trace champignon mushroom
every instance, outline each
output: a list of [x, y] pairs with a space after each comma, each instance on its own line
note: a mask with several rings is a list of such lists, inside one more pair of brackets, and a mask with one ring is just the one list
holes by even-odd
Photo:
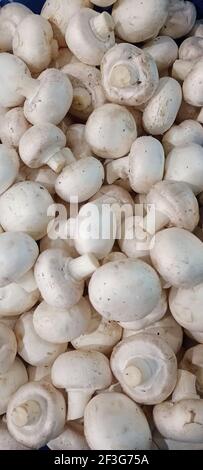
[[71, 421], [80, 418], [84, 416], [84, 411], [87, 404], [95, 391], [104, 389], [110, 386], [112, 382], [112, 376], [108, 359], [102, 353], [95, 351], [88, 352], [82, 351], [71, 351], [60, 355], [53, 364], [51, 374], [52, 381], [55, 386], [59, 388], [65, 388], [68, 394], [68, 412], [67, 419]]
[[190, 37], [184, 40], [180, 46], [179, 51], [179, 58], [183, 60], [187, 60], [192, 61], [201, 58], [203, 53], [203, 38], [194, 36], [195, 37]]
[[35, 276], [38, 287], [44, 300], [53, 307], [63, 309], [69, 309], [78, 303], [82, 296], [84, 288], [84, 279], [87, 279], [99, 265], [97, 260], [92, 254], [87, 254], [74, 259], [68, 257], [66, 252], [60, 249], [49, 249], [41, 253], [35, 265]]
[[195, 143], [190, 143], [190, 144], [173, 148], [169, 153], [166, 159], [165, 168], [165, 179], [168, 180], [178, 181], [182, 181], [188, 184], [196, 195], [203, 191], [203, 150], [202, 146]]
[[171, 74], [173, 78], [180, 82], [184, 82], [184, 81], [190, 72], [193, 68], [196, 62], [196, 60], [193, 61], [178, 59], [173, 63]]
[[169, 3], [168, 15], [166, 21], [161, 30], [160, 34], [169, 36], [175, 39], [180, 38], [188, 34], [193, 27], [195, 23], [196, 17], [196, 10], [195, 6], [192, 2], [188, 1], [180, 0], [170, 0]]
[[10, 434], [20, 443], [34, 449], [38, 448], [46, 444], [49, 440], [58, 436], [62, 431], [65, 425], [66, 407], [64, 396], [49, 383], [45, 382], [31, 382], [19, 388], [10, 400], [7, 411], [7, 423]]
[[111, 368], [114, 375], [120, 383], [125, 393], [131, 397], [135, 402], [151, 405], [162, 402], [171, 394], [175, 386], [177, 378], [177, 364], [176, 357], [172, 349], [163, 339], [156, 336], [145, 333], [140, 333], [126, 338], [114, 347], [111, 357]]
[[0, 322], [0, 374], [5, 374], [9, 369], [14, 362], [17, 352], [17, 344], [15, 336], [13, 332], [9, 327]]
[[85, 139], [85, 124], [80, 124], [76, 123], [78, 124], [73, 124], [68, 127], [66, 136], [67, 138], [67, 144], [68, 146], [72, 151], [76, 159], [78, 159], [89, 156], [92, 154], [91, 149]]
[[12, 52], [12, 41], [17, 27], [24, 18], [32, 13], [30, 9], [21, 3], [13, 2], [3, 6], [0, 11], [0, 51], [8, 52]]
[[19, 142], [22, 136], [26, 131], [29, 127], [29, 123], [25, 118], [22, 107], [16, 107], [6, 112], [2, 119], [0, 121], [0, 137], [2, 144], [17, 148], [19, 146]]
[[85, 438], [84, 433], [84, 426], [80, 423], [76, 421], [74, 422], [67, 423], [63, 431], [59, 436], [54, 439], [53, 439], [47, 443], [48, 448], [52, 450], [69, 450], [73, 451], [78, 450], [82, 451], [83, 450], [89, 450], [89, 447]]
[[139, 330], [144, 328], [150, 326], [156, 322], [157, 322], [163, 318], [167, 311], [168, 304], [167, 301], [166, 291], [162, 289], [161, 297], [155, 308], [147, 315], [141, 319], [129, 322], [124, 321], [120, 322], [119, 323], [125, 331], [128, 330]]
[[144, 450], [151, 448], [151, 433], [149, 425], [142, 409], [128, 397], [122, 393], [112, 392], [107, 393], [102, 393], [91, 399], [85, 409], [84, 420], [84, 430], [86, 439], [91, 449], [100, 450], [106, 449], [111, 450], [137, 449]]
[[197, 62], [192, 69], [187, 75], [184, 81], [183, 86], [183, 96], [185, 101], [190, 104], [197, 107], [202, 107], [203, 105], [203, 83], [202, 79], [203, 69], [203, 60], [198, 60]]
[[197, 333], [203, 332], [202, 304], [203, 300], [203, 283], [199, 283], [195, 286], [188, 285], [187, 288], [182, 287], [177, 289], [178, 288], [172, 288], [169, 295], [169, 304], [171, 312], [174, 317], [179, 324], [190, 331], [195, 334]]
[[149, 54], [133, 45], [126, 43], [122, 43], [116, 45], [109, 50], [104, 56], [101, 64], [102, 82], [108, 100], [115, 103], [130, 106], [140, 106], [147, 102], [153, 95], [158, 85], [159, 79], [158, 71], [155, 61]]
[[28, 381], [28, 376], [23, 362], [16, 356], [15, 360], [8, 370], [4, 374], [0, 374], [0, 416], [6, 412], [8, 404], [13, 394], [24, 384]]
[[125, 156], [130, 150], [132, 144], [137, 136], [136, 123], [132, 115], [126, 108], [116, 104], [108, 103], [94, 110], [88, 119], [86, 125], [85, 134], [85, 138], [94, 153], [98, 156], [104, 158], [119, 158]]
[[203, 146], [203, 129], [201, 125], [197, 121], [190, 119], [191, 120], [186, 120], [182, 122], [178, 125], [174, 125], [170, 128], [168, 132], [165, 133], [162, 140], [162, 144], [167, 155], [171, 151], [175, 148], [173, 147], [185, 146], [189, 144], [194, 143]]
[[202, 398], [203, 394], [203, 344], [199, 344], [186, 350], [181, 362], [181, 368], [190, 372], [196, 376], [196, 382], [197, 392], [199, 393]]
[[[39, 298], [40, 294], [34, 279], [33, 272], [29, 271], [22, 277], [17, 279], [17, 281], [0, 288], [0, 321], [2, 321], [4, 316], [9, 318], [12, 320], [12, 316], [19, 315], [31, 309], [35, 305]], [[30, 282], [28, 281], [30, 277]]]
[[35, 366], [41, 365], [46, 366], [52, 364], [58, 356], [66, 350], [67, 346], [67, 342], [61, 343], [53, 343], [46, 341], [39, 337], [34, 328], [33, 321], [33, 310], [20, 316], [16, 323], [15, 328], [15, 333], [18, 345], [18, 353], [21, 358], [29, 364]]
[[157, 36], [157, 37], [145, 43], [143, 47], [144, 52], [149, 54], [154, 60], [157, 66], [159, 72], [163, 72], [173, 65], [174, 61], [178, 58], [178, 47], [175, 41], [171, 37], [167, 36]]
[[0, 195], [6, 191], [14, 182], [16, 180], [19, 170], [19, 158], [17, 153], [14, 149], [9, 146], [2, 144], [0, 144]]

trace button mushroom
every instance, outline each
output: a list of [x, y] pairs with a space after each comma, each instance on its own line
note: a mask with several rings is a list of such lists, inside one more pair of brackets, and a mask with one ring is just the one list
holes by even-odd
[[203, 300], [203, 282], [195, 286], [187, 286], [187, 288], [172, 288], [169, 295], [169, 304], [171, 312], [174, 317], [179, 324], [192, 332], [197, 333], [203, 332], [202, 304]]
[[78, 159], [89, 156], [92, 154], [91, 149], [85, 139], [85, 126], [84, 124], [80, 124], [76, 123], [78, 124], [73, 124], [68, 127], [66, 136], [67, 138], [67, 144], [68, 146], [72, 151], [76, 159]]
[[85, 438], [84, 433], [84, 426], [78, 422], [77, 421], [73, 422], [67, 423], [62, 433], [57, 437], [56, 438], [49, 441], [47, 445], [49, 449], [54, 450], [69, 450], [73, 451], [78, 450], [89, 450], [89, 447]]
[[179, 181], [183, 181], [189, 184], [196, 195], [203, 191], [203, 150], [202, 146], [195, 143], [189, 143], [191, 144], [173, 148], [169, 153], [166, 160], [165, 169], [165, 179], [168, 180]]
[[6, 52], [12, 52], [12, 41], [17, 27], [21, 22], [24, 18], [32, 13], [30, 9], [21, 3], [13, 2], [3, 6], [0, 11], [0, 50]]
[[6, 373], [14, 362], [17, 352], [17, 344], [15, 336], [12, 330], [7, 326], [0, 322], [0, 374], [2, 374]]
[[27, 130], [29, 127], [29, 122], [25, 119], [22, 107], [16, 107], [6, 112], [2, 119], [0, 121], [0, 138], [3, 144], [13, 147], [18, 148], [20, 140], [22, 136]]
[[203, 146], [203, 129], [201, 125], [194, 120], [190, 119], [182, 122], [178, 125], [174, 125], [170, 128], [168, 132], [165, 133], [162, 140], [162, 144], [167, 155], [171, 151], [175, 148], [173, 147], [186, 146], [189, 144], [194, 143]]
[[[0, 322], [4, 316], [12, 319], [12, 317], [16, 315], [20, 315], [25, 312], [31, 309], [36, 303], [39, 299], [40, 294], [32, 274], [29, 270], [24, 277], [18, 279], [17, 281], [0, 288]], [[27, 281], [30, 276], [30, 282]]]
[[169, 7], [167, 19], [160, 32], [160, 34], [169, 36], [175, 39], [180, 38], [188, 34], [193, 27], [195, 23], [196, 17], [196, 10], [195, 6], [192, 2], [188, 1], [180, 0], [169, 0]]
[[199, 344], [195, 346], [186, 350], [181, 362], [181, 368], [190, 372], [196, 376], [196, 383], [197, 391], [200, 395], [202, 398], [203, 394], [203, 344]]
[[8, 404], [13, 394], [24, 384], [28, 381], [28, 377], [25, 366], [21, 360], [16, 356], [15, 360], [8, 370], [8, 371], [3, 374], [0, 374], [0, 416], [6, 412]]
[[183, 96], [185, 101], [190, 104], [194, 106], [201, 107], [203, 106], [203, 83], [201, 79], [202, 78], [203, 70], [203, 60], [198, 60], [197, 62], [189, 73], [186, 77], [183, 84]]
[[17, 177], [19, 169], [19, 158], [17, 153], [14, 149], [9, 146], [0, 143], [0, 194], [4, 193], [9, 187], [13, 184]]
[[167, 36], [157, 36], [156, 38], [152, 39], [144, 44], [143, 48], [144, 52], [150, 54], [154, 60], [160, 73], [163, 72], [173, 65], [178, 56], [178, 47], [175, 41], [171, 37]]

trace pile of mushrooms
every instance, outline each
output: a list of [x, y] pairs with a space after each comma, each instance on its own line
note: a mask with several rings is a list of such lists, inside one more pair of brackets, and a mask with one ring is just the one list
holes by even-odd
[[18, 2], [10, 3], [0, 9], [0, 391], [0, 449], [38, 449], [45, 445], [54, 450], [129, 450], [203, 448], [203, 112], [203, 25], [196, 20], [196, 9], [189, 0], [47, 0], [39, 16]]

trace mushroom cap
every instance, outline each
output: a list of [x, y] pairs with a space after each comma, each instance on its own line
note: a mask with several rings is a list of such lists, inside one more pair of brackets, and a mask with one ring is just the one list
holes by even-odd
[[131, 322], [127, 322], [123, 321], [118, 323], [126, 330], [139, 330], [143, 328], [147, 327], [162, 319], [166, 313], [168, 305], [167, 300], [166, 289], [162, 289], [161, 297], [159, 301], [153, 310], [149, 314], [142, 318]]
[[157, 304], [161, 296], [161, 287], [159, 279], [155, 271], [147, 264], [140, 260], [128, 260], [110, 262], [97, 269], [91, 278], [89, 285], [89, 295], [90, 301], [96, 310], [108, 320], [125, 321], [130, 322], [144, 317], [150, 313]]
[[160, 79], [159, 84], [154, 94], [147, 104], [144, 110], [143, 115], [143, 123], [145, 130], [149, 133], [153, 135], [157, 135], [164, 134], [173, 124], [175, 120], [182, 101], [182, 92], [180, 84], [177, 81], [170, 77], [164, 77]]
[[65, 427], [62, 433], [54, 439], [50, 440], [47, 445], [49, 449], [54, 450], [62, 450], [60, 449], [67, 450], [89, 450], [89, 447], [85, 438], [84, 433], [83, 425], [77, 422], [78, 421], [74, 422], [66, 423]]
[[189, 73], [186, 77], [183, 84], [183, 96], [186, 102], [194, 106], [201, 107], [203, 106], [203, 83], [201, 79], [202, 78], [203, 70], [203, 60], [198, 60], [197, 62]]
[[48, 163], [49, 159], [66, 146], [66, 138], [64, 133], [59, 128], [54, 125], [50, 123], [42, 123], [44, 124], [35, 125], [31, 127], [25, 132], [20, 140], [19, 147], [19, 153], [22, 160], [28, 167], [33, 168], [38, 168], [43, 165]]
[[202, 57], [203, 53], [203, 38], [194, 36], [195, 37], [190, 37], [185, 39], [180, 46], [179, 51], [179, 58], [183, 60], [188, 60], [190, 61], [198, 59]]
[[172, 38], [177, 39], [182, 37], [188, 34], [193, 27], [195, 23], [196, 17], [196, 10], [195, 6], [192, 2], [188, 1], [180, 0], [170, 0], [168, 14], [166, 21], [161, 30], [159, 34], [171, 36]]
[[[15, 282], [0, 288], [0, 320], [1, 322], [4, 316], [9, 318], [16, 315], [20, 315], [25, 312], [31, 309], [36, 303], [39, 299], [39, 295], [40, 295], [39, 291], [36, 285], [36, 289], [30, 291], [26, 289], [18, 283]], [[18, 281], [20, 282], [20, 278]]]
[[114, 46], [115, 42], [115, 38], [113, 28], [113, 21], [110, 15], [106, 12], [102, 14], [108, 17], [112, 24], [108, 27], [105, 35], [100, 34], [95, 27], [94, 23], [90, 23], [99, 18], [101, 14], [89, 8], [80, 8], [72, 17], [67, 27], [65, 37], [68, 47], [78, 60], [86, 64], [96, 66], [100, 65], [103, 56], [107, 50]]
[[152, 39], [144, 44], [143, 48], [144, 52], [148, 53], [154, 60], [156, 64], [159, 71], [160, 72], [164, 71], [170, 67], [178, 57], [178, 47], [176, 43], [171, 37], [167, 36], [157, 36], [156, 38]]
[[0, 374], [3, 374], [9, 370], [15, 359], [17, 352], [17, 344], [15, 336], [12, 330], [7, 326], [0, 322]]
[[8, 451], [17, 450], [28, 450], [30, 449], [25, 446], [16, 441], [10, 434], [8, 430], [7, 425], [3, 418], [1, 418], [0, 421], [0, 446], [1, 450], [10, 450]]
[[24, 5], [20, 3], [15, 2], [13, 3], [9, 3], [3, 6], [0, 11], [0, 27], [1, 31], [0, 50], [10, 52], [12, 51], [12, 41], [16, 28], [21, 21], [28, 15], [32, 13], [30, 9]]
[[157, 183], [153, 186], [147, 195], [147, 204], [155, 204], [155, 210], [167, 216], [169, 220], [169, 225], [176, 226], [192, 232], [198, 224], [199, 218], [199, 208], [197, 200], [192, 190], [189, 185], [181, 181], [177, 181], [179, 182], [169, 180], [169, 181], [164, 180]]
[[68, 269], [68, 264], [72, 258], [68, 257], [66, 252], [60, 249], [48, 249], [41, 253], [35, 265], [35, 276], [36, 282], [43, 298], [48, 304], [56, 308], [68, 309], [77, 304], [82, 296], [84, 288], [84, 281], [78, 281], [72, 278]]
[[169, 3], [168, 0], [151, 0], [150, 2], [147, 0], [140, 2], [140, 0], [118, 0], [113, 8], [112, 14], [115, 24], [115, 29], [116, 33], [119, 37], [127, 42], [138, 43], [157, 36], [159, 31], [162, 27], [167, 19]]
[[203, 129], [201, 125], [196, 121], [192, 119], [189, 119], [182, 122], [178, 125], [174, 125], [170, 128], [168, 132], [165, 133], [162, 140], [162, 144], [167, 154], [172, 151], [174, 147], [184, 146], [189, 145], [193, 143], [198, 144], [202, 146], [203, 144]]
[[202, 146], [195, 143], [191, 143], [191, 144], [173, 148], [166, 158], [165, 171], [165, 179], [168, 180], [179, 181], [183, 181], [189, 184], [195, 194], [197, 194], [203, 191], [203, 150]]
[[150, 253], [153, 265], [158, 272], [164, 279], [165, 281], [170, 283], [173, 287], [190, 288], [203, 282], [203, 243], [193, 234], [181, 228], [172, 227], [172, 228], [165, 229], [157, 233], [154, 238], [154, 244]]
[[[25, 101], [24, 106], [24, 113], [27, 120], [32, 124], [42, 124], [45, 122], [49, 122], [56, 125], [61, 122], [67, 113], [71, 105], [73, 97], [73, 91], [71, 83], [67, 76], [59, 70], [55, 69], [46, 69], [38, 77], [39, 86], [37, 91], [29, 96]], [[1, 103], [1, 96], [0, 98], [0, 105]]]
[[[66, 409], [65, 401], [63, 395], [49, 383], [45, 382], [29, 382], [18, 389], [11, 399], [7, 411], [7, 423], [9, 432], [18, 442], [27, 446], [28, 447], [35, 449], [45, 445], [49, 440], [58, 436], [62, 431], [65, 425]], [[36, 421], [29, 425], [21, 426], [17, 426], [12, 419], [13, 411], [19, 406], [33, 400], [40, 406], [40, 415]]]
[[84, 391], [89, 390], [93, 392], [97, 390], [101, 390], [110, 386], [112, 382], [112, 376], [108, 360], [105, 355], [97, 351], [91, 351], [89, 352], [76, 350], [78, 351], [71, 351], [61, 354], [55, 361], [52, 367], [51, 376], [53, 384], [58, 388], [64, 388], [68, 391], [75, 390], [75, 391], [79, 390]]
[[186, 329], [190, 330], [195, 333], [203, 332], [203, 319], [202, 314], [203, 292], [203, 282], [193, 287], [189, 286], [187, 288], [183, 288], [175, 289], [177, 288], [172, 288], [169, 295], [169, 304], [171, 312], [177, 322]]
[[[163, 339], [156, 336], [145, 333], [140, 333], [126, 338], [114, 347], [111, 357], [111, 368], [114, 375], [120, 383], [125, 393], [138, 403], [153, 405], [161, 402], [167, 398], [172, 392], [175, 386], [177, 379], [177, 362], [176, 357], [172, 349]], [[141, 377], [139, 381], [137, 375], [138, 371]]]
[[62, 344], [55, 343], [51, 343], [39, 337], [34, 328], [33, 321], [33, 310], [20, 316], [16, 323], [15, 328], [15, 333], [18, 345], [18, 354], [29, 364], [34, 366], [38, 366], [42, 365], [46, 366], [51, 364], [56, 360], [57, 356], [65, 351], [67, 347], [67, 342]]
[[54, 202], [48, 191], [40, 184], [32, 181], [24, 181], [15, 184], [4, 193], [0, 198], [1, 225], [7, 231], [25, 232], [31, 236], [36, 240], [38, 240], [46, 234], [48, 222], [50, 222], [50, 218], [47, 214], [48, 207], [54, 203]]
[[0, 125], [0, 138], [3, 144], [13, 147], [17, 148], [19, 146], [19, 142], [22, 136], [26, 131], [29, 127], [29, 124], [25, 118], [22, 107], [17, 107], [8, 111], [4, 116]]
[[151, 432], [146, 418], [141, 408], [124, 394], [115, 392], [111, 392], [107, 393], [101, 393], [93, 398], [86, 407], [84, 417], [84, 426], [85, 436], [91, 449], [98, 450], [114, 450], [135, 449], [146, 450], [151, 448]]
[[54, 343], [64, 343], [72, 340], [85, 333], [87, 329], [90, 322], [91, 314], [90, 306], [88, 302], [85, 298], [81, 298], [79, 302], [74, 306], [68, 310], [69, 309], [64, 310], [56, 308], [50, 306], [44, 301], [40, 303], [34, 312], [33, 318], [33, 322], [36, 333], [43, 339], [49, 342]]
[[203, 344], [199, 344], [186, 350], [181, 362], [181, 368], [186, 370], [190, 372], [196, 376], [196, 384], [197, 392], [199, 392], [202, 398], [203, 394], [203, 374], [202, 376], [203, 370]]
[[0, 166], [1, 170], [0, 175], [0, 194], [1, 194], [7, 190], [14, 182], [17, 177], [19, 169], [19, 158], [17, 152], [12, 148], [6, 145], [2, 144], [0, 144]]
[[3, 287], [15, 281], [17, 281], [32, 268], [37, 258], [39, 252], [38, 247], [35, 241], [28, 235], [24, 233], [18, 232], [5, 232], [0, 235], [0, 286]]
[[101, 64], [102, 82], [106, 95], [109, 101], [119, 104], [131, 106], [139, 106], [147, 102], [153, 95], [158, 85], [159, 77], [156, 64], [153, 58], [147, 53], [141, 49], [131, 44], [125, 43], [120, 43], [111, 48], [104, 56]]
[[52, 196], [55, 194], [55, 182], [57, 177], [57, 173], [47, 166], [45, 165], [40, 168], [36, 168], [34, 169], [29, 167], [25, 165], [23, 165], [20, 170], [18, 177], [18, 182], [23, 181], [32, 181], [38, 183], [44, 187]]
[[98, 156], [104, 158], [119, 158], [126, 155], [129, 151], [133, 142], [137, 136], [136, 124], [132, 114], [124, 107], [116, 104], [108, 103], [94, 110], [88, 119], [86, 124], [85, 137], [93, 152]]
[[0, 106], [8, 108], [22, 105], [24, 101], [24, 96], [18, 91], [19, 85], [25, 76], [29, 78], [31, 75], [29, 70], [25, 63], [20, 59], [12, 54], [6, 53], [0, 53], [0, 81], [1, 85], [0, 94]]
[[153, 414], [154, 421], [157, 428], [160, 433], [166, 438], [173, 439], [177, 441], [182, 441], [190, 443], [203, 443], [203, 400], [195, 399], [186, 399], [175, 403], [170, 402], [170, 401], [158, 404], [154, 407]]
[[20, 358], [16, 357], [13, 363], [10, 367], [8, 371], [3, 374], [0, 374], [0, 416], [6, 412], [8, 404], [13, 394], [24, 384], [28, 381], [28, 377], [26, 369], [23, 363]]

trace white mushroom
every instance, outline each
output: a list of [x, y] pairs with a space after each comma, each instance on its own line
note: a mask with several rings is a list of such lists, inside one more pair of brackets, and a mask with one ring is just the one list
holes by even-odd
[[22, 4], [17, 2], [13, 2], [3, 6], [0, 11], [0, 51], [5, 51], [12, 52], [12, 40], [15, 33], [17, 27], [24, 18], [32, 13], [29, 8]]
[[196, 10], [195, 6], [192, 2], [188, 1], [180, 0], [170, 0], [169, 7], [168, 16], [165, 23], [160, 32], [160, 34], [170, 36], [175, 39], [180, 38], [188, 34], [193, 27], [195, 23], [196, 17]]
[[7, 326], [0, 322], [0, 374], [2, 374], [6, 373], [14, 362], [17, 352], [17, 344], [15, 336], [12, 330]]
[[8, 430], [7, 425], [4, 419], [4, 416], [1, 420], [0, 418], [0, 446], [1, 450], [6, 450], [10, 451], [17, 450], [21, 451], [22, 450], [29, 450], [27, 447], [21, 444], [14, 439], [10, 434]]
[[190, 372], [196, 376], [196, 383], [197, 391], [200, 395], [202, 398], [203, 394], [203, 345], [199, 344], [187, 350], [186, 351], [181, 362], [181, 368]]
[[156, 336], [145, 333], [140, 333], [126, 338], [117, 345], [112, 352], [111, 361], [111, 368], [114, 375], [120, 383], [125, 393], [131, 397], [136, 402], [150, 405], [162, 402], [171, 394], [175, 386], [177, 378], [177, 364], [176, 357], [172, 349], [163, 339]]
[[9, 146], [2, 144], [0, 144], [0, 195], [6, 191], [14, 182], [16, 180], [19, 170], [19, 158], [17, 153], [14, 149]]
[[183, 96], [185, 101], [190, 104], [194, 106], [201, 107], [203, 106], [203, 83], [202, 79], [203, 69], [203, 60], [198, 60], [197, 62], [189, 73], [186, 77], [183, 84]]
[[[183, 327], [191, 331], [191, 334], [200, 334], [203, 330], [202, 306], [203, 300], [203, 284], [202, 282], [195, 286], [188, 285], [187, 288], [182, 287], [177, 289], [178, 288], [172, 288], [169, 295], [169, 304], [171, 312], [174, 317], [179, 324]], [[191, 257], [193, 253], [192, 251]]]
[[108, 103], [94, 110], [88, 119], [86, 124], [85, 137], [93, 152], [98, 156], [104, 158], [119, 158], [125, 156], [130, 150], [132, 144], [137, 136], [136, 123], [132, 115], [126, 108], [116, 104]]
[[155, 308], [147, 315], [141, 319], [130, 322], [123, 321], [119, 323], [125, 331], [130, 330], [139, 330], [147, 327], [152, 325], [163, 318], [167, 311], [168, 306], [166, 292], [165, 290], [162, 290], [161, 297]]
[[184, 40], [180, 46], [179, 51], [179, 58], [183, 60], [187, 60], [191, 61], [202, 58], [203, 52], [203, 38], [194, 36], [195, 37], [190, 37]]
[[127, 42], [138, 43], [157, 36], [160, 30], [164, 24], [167, 18], [169, 4], [168, 0], [151, 0], [150, 2], [147, 0], [139, 1], [141, 0], [118, 0], [114, 6], [112, 14], [115, 24], [115, 31], [119, 37]]
[[203, 147], [195, 143], [191, 143], [183, 146], [174, 147], [168, 155], [166, 159], [165, 168], [165, 179], [168, 180], [178, 181], [182, 181], [188, 184], [196, 195], [203, 191]]
[[19, 172], [17, 180], [17, 182], [28, 181], [32, 181], [37, 183], [44, 187], [52, 196], [55, 194], [55, 184], [57, 176], [57, 174], [52, 169], [47, 167], [48, 166], [42, 166], [42, 167], [38, 169], [30, 168], [26, 165], [22, 165]]
[[112, 382], [112, 376], [108, 359], [102, 353], [95, 351], [88, 352], [82, 351], [70, 351], [59, 356], [53, 364], [51, 375], [53, 384], [59, 388], [65, 388], [68, 394], [68, 414], [67, 419], [71, 421], [80, 418], [84, 416], [84, 411], [87, 404], [96, 390], [101, 390], [110, 386]]
[[177, 59], [173, 64], [171, 74], [171, 76], [175, 79], [180, 82], [184, 82], [184, 81], [193, 68], [196, 63], [196, 60], [191, 61], [189, 60]]
[[39, 337], [34, 328], [33, 321], [33, 310], [20, 316], [16, 323], [15, 328], [15, 333], [18, 345], [18, 353], [21, 358], [29, 364], [35, 366], [46, 366], [52, 364], [58, 356], [66, 350], [67, 346], [67, 341], [61, 344], [57, 343], [51, 343], [46, 341]]
[[17, 148], [19, 146], [19, 142], [22, 136], [26, 131], [29, 127], [29, 123], [25, 118], [22, 107], [17, 107], [7, 111], [0, 121], [0, 138], [3, 144], [13, 147]]
[[83, 8], [74, 14], [67, 26], [65, 37], [67, 45], [74, 55], [82, 62], [89, 65], [100, 65], [103, 56], [107, 50], [114, 46], [115, 42], [114, 29], [114, 22], [111, 16], [107, 12], [99, 13], [88, 8]]
[[178, 55], [178, 47], [176, 43], [171, 37], [167, 36], [157, 36], [157, 37], [145, 43], [143, 47], [144, 52], [145, 52], [151, 55], [151, 56], [154, 60], [158, 68], [159, 72], [162, 72], [166, 70], [170, 67], [171, 67], [175, 60], [177, 59]]
[[122, 43], [116, 45], [109, 50], [104, 56], [101, 64], [102, 82], [106, 95], [109, 101], [120, 104], [131, 106], [140, 106], [147, 102], [153, 95], [158, 85], [159, 79], [158, 71], [155, 61], [149, 54], [133, 45], [126, 43]]
[[178, 125], [173, 125], [164, 135], [162, 142], [164, 149], [167, 154], [176, 147], [182, 146], [186, 146], [189, 144], [194, 143], [203, 146], [203, 130], [202, 125], [195, 121], [191, 119], [192, 120], [186, 120], [182, 122]]
[[33, 272], [30, 270], [22, 277], [17, 279], [17, 281], [0, 288], [0, 322], [5, 318], [3, 317], [8, 317], [8, 321], [12, 321], [12, 317], [16, 315], [20, 315], [25, 312], [31, 309], [35, 305], [39, 298], [40, 294], [33, 276]]
[[82, 451], [83, 450], [89, 450], [89, 447], [85, 438], [84, 433], [84, 426], [80, 423], [76, 421], [72, 421], [74, 422], [67, 423], [62, 433], [57, 437], [48, 442], [47, 445], [49, 449], [57, 451], [58, 450], [69, 450], [73, 451], [78, 450]]
[[93, 398], [86, 407], [84, 418], [84, 426], [85, 436], [89, 445], [92, 450], [127, 450], [134, 449], [145, 450], [151, 448], [151, 433], [149, 425], [145, 416], [141, 408], [123, 393], [110, 392], [108, 393], [102, 393]]
[[67, 138], [67, 144], [68, 146], [72, 151], [76, 159], [78, 159], [89, 156], [92, 154], [90, 146], [88, 144], [85, 139], [85, 124], [80, 124], [76, 123], [78, 124], [73, 124], [68, 127], [66, 136]]
[[13, 396], [10, 401], [7, 411], [7, 423], [10, 434], [20, 443], [34, 449], [38, 448], [46, 444], [49, 440], [58, 436], [62, 431], [65, 425], [66, 407], [63, 395], [50, 384], [46, 382], [31, 382], [19, 388], [17, 392]]
[[23, 362], [17, 357], [16, 357], [14, 362], [10, 367], [8, 371], [3, 374], [0, 374], [0, 415], [5, 413], [7, 409], [8, 404], [13, 394], [24, 384], [28, 381], [28, 376]]

